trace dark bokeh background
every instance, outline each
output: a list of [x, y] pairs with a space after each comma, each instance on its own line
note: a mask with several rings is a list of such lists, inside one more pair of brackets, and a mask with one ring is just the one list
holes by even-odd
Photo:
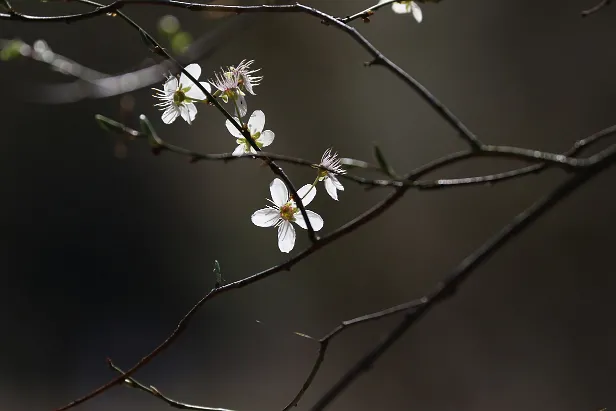
[[[3, 283], [0, 289], [0, 394], [3, 410], [49, 410], [80, 396], [114, 376], [104, 363], [108, 356], [122, 366], [130, 366], [167, 336], [187, 310], [213, 285], [212, 262], [218, 259], [228, 280], [237, 280], [282, 261], [273, 231], [252, 226], [249, 214], [265, 205], [271, 173], [253, 162], [188, 164], [186, 159], [169, 154], [153, 157], [143, 142], [128, 143], [125, 159], [116, 158], [117, 139], [99, 129], [92, 118], [97, 112], [136, 125], [140, 112], [152, 118], [163, 138], [209, 152], [231, 151], [235, 146], [216, 110], [201, 110], [193, 127], [180, 120], [164, 127], [148, 89], [134, 93], [134, 112], [120, 110], [120, 97], [61, 105], [27, 103], [26, 86], [68, 80], [39, 62], [22, 60], [1, 64], [2, 91], [0, 257]], [[331, 406], [337, 410], [536, 410], [587, 411], [616, 407], [614, 227], [615, 219], [614, 170], [608, 170], [568, 199], [479, 268], [454, 299], [438, 307]], [[318, 346], [291, 333], [297, 331], [320, 337], [343, 320], [419, 297], [496, 230], [565, 177], [563, 171], [552, 171], [494, 186], [409, 194], [385, 215], [287, 271], [248, 288], [230, 293], [205, 305], [181, 339], [137, 376], [177, 400], [243, 410], [279, 410], [301, 386]], [[382, 51], [424, 83], [485, 141], [559, 151], [567, 149], [575, 140], [616, 122], [615, 7], [583, 20], [578, 13], [594, 1], [449, 1], [425, 6], [423, 24], [385, 10], [358, 28]], [[346, 36], [304, 15], [249, 15], [209, 60], [202, 62], [205, 77], [221, 66], [254, 57], [265, 78], [248, 108], [265, 110], [268, 127], [277, 133], [273, 151], [316, 159], [332, 143], [344, 156], [371, 160], [371, 143], [377, 140], [398, 170], [405, 171], [464, 145], [413, 92], [383, 69], [362, 67], [368, 56]], [[150, 56], [137, 35], [118, 19], [102, 18], [71, 25], [0, 24], [0, 38], [45, 39], [53, 50], [103, 72], [121, 72]], [[396, 322], [394, 318], [348, 331], [333, 343], [322, 372], [300, 406], [304, 410]], [[311, 207], [325, 217], [325, 232], [336, 228], [387, 194], [380, 190], [369, 191], [347, 182], [338, 204], [321, 192]], [[168, 406], [145, 394], [118, 387], [81, 407], [88, 410], [165, 410]], [[454, 167], [438, 176], [463, 176], [500, 171], [519, 164], [511, 161], [482, 160]], [[221, 23], [197, 14], [171, 9], [195, 37]], [[369, 1], [310, 1], [327, 12], [343, 16], [371, 5]], [[158, 18], [169, 10], [134, 7], [125, 11], [154, 33]], [[14, 1], [16, 7], [48, 14], [67, 6]], [[286, 167], [298, 185], [311, 180], [310, 170]], [[309, 244], [302, 235], [295, 251]]]

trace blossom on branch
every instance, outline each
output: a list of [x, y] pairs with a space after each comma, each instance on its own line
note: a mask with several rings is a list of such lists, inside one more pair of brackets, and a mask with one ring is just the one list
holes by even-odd
[[[251, 219], [254, 224], [260, 227], [278, 227], [278, 244], [280, 251], [287, 253], [293, 249], [296, 237], [295, 229], [291, 223], [294, 222], [302, 228], [307, 229], [307, 226], [302, 214], [295, 202], [289, 195], [287, 188], [282, 180], [275, 178], [270, 185], [270, 192], [273, 200], [269, 200], [273, 205], [263, 209], [258, 210], [252, 214]], [[301, 199], [304, 206], [308, 205], [312, 201], [316, 195], [316, 189], [312, 184], [307, 184], [300, 188], [297, 192]], [[323, 226], [323, 219], [316, 213], [309, 210], [305, 210], [314, 231], [319, 231]]]
[[[206, 96], [200, 88], [196, 85], [182, 72], [179, 78], [173, 76], [169, 76], [162, 89], [154, 89], [157, 93], [153, 96], [163, 101], [154, 105], [161, 107], [164, 111], [162, 115], [163, 122], [167, 124], [174, 122], [177, 117], [180, 116], [191, 125], [197, 113], [197, 109], [194, 103], [206, 100]], [[201, 67], [197, 64], [191, 64], [184, 69], [197, 80], [201, 73]], [[211, 92], [211, 87], [209, 83], [205, 82], [199, 82], [208, 92]]]
[[[421, 23], [423, 17], [421, 9], [417, 3], [413, 1], [400, 1], [392, 3], [392, 10], [397, 14], [405, 14], [412, 13], [413, 16], [418, 23]], [[390, 0], [380, 0], [378, 4], [382, 4]]]
[[[275, 137], [275, 133], [270, 130], [263, 131], [265, 122], [265, 116], [262, 110], [255, 110], [250, 117], [247, 124], [247, 128], [250, 133], [252, 139], [260, 149], [270, 145], [273, 141]], [[237, 139], [236, 141], [238, 145], [233, 152], [233, 156], [239, 156], [245, 154], [256, 153], [256, 150], [251, 146], [249, 141], [244, 136], [230, 120], [226, 120], [226, 126], [230, 133]], [[241, 125], [240, 121], [236, 116], [235, 121]]]
[[230, 101], [233, 103], [235, 110], [235, 115], [242, 118], [247, 112], [247, 108], [244, 90], [248, 91], [250, 94], [255, 95], [253, 88], [261, 83], [262, 76], [253, 76], [254, 73], [261, 69], [249, 70], [250, 66], [255, 60], [247, 61], [243, 59], [237, 67], [231, 66], [225, 71], [221, 69], [221, 73], [215, 73], [215, 79], [210, 82], [217, 88], [220, 93], [222, 100], [226, 103]]
[[346, 172], [342, 167], [337, 153], [332, 153], [332, 148], [328, 148], [323, 155], [321, 161], [318, 165], [312, 166], [319, 169], [318, 181], [323, 181], [327, 192], [333, 200], [338, 200], [337, 194], [337, 190], [344, 191], [344, 188], [337, 178], [335, 174], [345, 174]]

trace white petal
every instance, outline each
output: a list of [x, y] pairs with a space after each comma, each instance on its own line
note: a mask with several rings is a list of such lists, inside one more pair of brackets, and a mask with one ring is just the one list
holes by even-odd
[[278, 244], [280, 251], [287, 253], [293, 249], [295, 241], [296, 236], [295, 229], [289, 221], [283, 221], [278, 228]]
[[392, 3], [392, 10], [397, 14], [406, 14], [411, 12], [409, 4], [405, 2], [396, 2]]
[[234, 156], [240, 156], [245, 154], [245, 148], [244, 144], [239, 144], [235, 149], [232, 154]]
[[270, 191], [274, 204], [280, 207], [289, 201], [289, 197], [287, 188], [281, 179], [275, 178], [270, 185]]
[[[207, 98], [204, 92], [199, 89], [199, 87], [193, 84], [188, 92], [186, 92], [186, 96], [192, 99], [197, 100], [204, 100]], [[205, 82], [200, 82], [200, 83], [207, 91], [211, 93], [211, 87], [209, 83]]]
[[414, 17], [418, 23], [421, 23], [423, 17], [422, 12], [419, 6], [419, 5], [412, 1], [411, 1], [410, 5], [411, 11]]
[[175, 120], [179, 115], [180, 113], [178, 107], [174, 105], [169, 105], [165, 110], [162, 115], [162, 119], [165, 124], [169, 124], [175, 121]]
[[[236, 101], [237, 105], [239, 108], [240, 114], [239, 112], [239, 117], [244, 117], [247, 113], [247, 105], [244, 96], [239, 95]], [[237, 110], [235, 110], [235, 115], [238, 116]]]
[[[323, 226], [324, 222], [320, 215], [310, 210], [306, 210], [307, 215], [312, 227], [314, 231], [319, 231]], [[301, 228], [307, 229], [307, 226], [304, 220], [303, 216], [299, 210], [294, 216], [296, 222]]]
[[310, 184], [307, 184], [303, 186], [298, 190], [297, 189], [297, 193], [301, 199], [304, 206], [307, 206], [315, 198], [316, 194], [316, 187], [315, 187]]
[[331, 179], [332, 178], [327, 177], [324, 181], [325, 188], [330, 197], [337, 201], [338, 200], [336, 187]]
[[192, 122], [196, 116], [197, 112], [196, 106], [192, 103], [184, 103], [180, 108], [180, 114], [184, 120], [185, 120], [189, 123], [187, 124], [192, 124]]
[[260, 227], [271, 227], [275, 226], [280, 219], [280, 211], [270, 208], [265, 208], [256, 211], [251, 217], [251, 221], [256, 225]]
[[[198, 64], [194, 63], [186, 67], [185, 68], [186, 73], [187, 72], [196, 79], [197, 81], [201, 73], [201, 68]], [[191, 80], [182, 72], [180, 76], [180, 83], [182, 87], [185, 87], [193, 85], [194, 87], [192, 80]]]
[[344, 191], [344, 187], [343, 186], [339, 181], [336, 175], [331, 173], [328, 173], [328, 178], [332, 180], [332, 182], [337, 190]]
[[172, 77], [165, 83], [164, 88], [165, 92], [169, 92], [174, 93], [178, 88], [178, 80], [176, 77]]
[[251, 115], [248, 124], [249, 129], [252, 135], [257, 133], [263, 131], [264, 126], [265, 122], [265, 116], [262, 110], [255, 110]]
[[258, 137], [258, 142], [262, 144], [263, 147], [269, 146], [273, 141], [275, 137], [275, 133], [270, 130], [265, 130], [267, 131], [262, 132], [259, 138]]
[[[236, 138], [243, 138], [243, 136], [241, 132], [235, 127], [231, 121], [227, 119], [225, 123], [226, 126], [229, 132]], [[238, 118], [234, 116], [234, 120], [239, 124], [240, 123]]]

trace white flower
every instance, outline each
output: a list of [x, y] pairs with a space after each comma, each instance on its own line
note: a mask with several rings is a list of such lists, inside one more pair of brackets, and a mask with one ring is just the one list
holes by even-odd
[[319, 169], [319, 175], [318, 180], [323, 181], [327, 192], [334, 200], [338, 200], [337, 194], [337, 190], [344, 191], [344, 188], [337, 178], [335, 173], [340, 174], [344, 174], [347, 172], [341, 167], [341, 163], [337, 153], [332, 153], [332, 148], [328, 148], [323, 155], [320, 164], [313, 166]]
[[255, 61], [253, 60], [247, 61], [243, 59], [235, 68], [231, 67], [231, 69], [237, 73], [240, 79], [240, 86], [243, 86], [251, 95], [256, 95], [253, 90], [253, 87], [259, 85], [261, 80], [262, 80], [263, 76], [252, 76], [252, 74], [257, 72], [261, 69], [249, 70], [250, 65]]
[[[157, 93], [153, 96], [163, 101], [155, 105], [163, 109], [162, 119], [164, 123], [169, 124], [173, 122], [179, 115], [190, 124], [195, 118], [197, 111], [194, 101], [202, 101], [206, 99], [206, 95], [183, 73], [179, 77], [169, 76], [164, 86], [164, 90], [154, 89]], [[191, 64], [184, 69], [192, 76], [197, 80], [201, 73], [201, 67], [197, 64]], [[208, 92], [211, 92], [211, 87], [209, 83], [205, 82], [199, 82]]]
[[[253, 140], [259, 148], [262, 148], [268, 146], [273, 142], [275, 135], [273, 131], [269, 130], [263, 131], [265, 122], [265, 116], [262, 110], [256, 110], [251, 115], [248, 121], [247, 126]], [[230, 133], [237, 139], [236, 141], [238, 145], [232, 154], [235, 156], [252, 153], [256, 153], [256, 151], [238, 129], [233, 124], [230, 120], [226, 120], [226, 126]], [[235, 121], [239, 123], [239, 120], [236, 116]]]
[[[254, 224], [260, 227], [278, 227], [278, 244], [280, 251], [287, 253], [293, 249], [295, 242], [296, 235], [294, 227], [291, 223], [294, 222], [304, 229], [308, 229], [306, 223], [301, 213], [293, 199], [289, 197], [288, 191], [282, 180], [275, 178], [270, 185], [271, 199], [273, 206], [258, 210], [252, 214], [251, 219]], [[296, 192], [300, 197], [304, 206], [310, 203], [314, 198], [316, 194], [316, 188], [308, 183]], [[317, 213], [307, 210], [305, 210], [314, 231], [319, 231], [323, 226], [323, 220]]]
[[237, 67], [228, 67], [226, 71], [221, 68], [221, 73], [215, 73], [215, 80], [210, 81], [221, 93], [221, 97], [226, 104], [230, 100], [234, 103], [236, 116], [243, 117], [247, 112], [247, 107], [245, 99], [245, 94], [242, 88], [254, 95], [253, 87], [259, 85], [263, 76], [253, 76], [251, 75], [261, 69], [249, 70], [250, 66], [255, 60], [245, 61], [243, 59]]
[[[401, 1], [397, 2], [392, 2], [392, 10], [397, 14], [403, 14], [412, 13], [413, 16], [418, 23], [422, 23], [421, 22], [423, 18], [422, 12], [419, 6], [416, 2], [412, 1]], [[380, 4], [390, 1], [388, 0], [380, 0], [378, 4]]]

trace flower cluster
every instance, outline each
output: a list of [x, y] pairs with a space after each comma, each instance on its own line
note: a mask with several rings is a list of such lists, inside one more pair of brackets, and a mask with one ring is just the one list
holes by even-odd
[[[275, 136], [272, 130], [265, 130], [265, 113], [255, 109], [246, 122], [242, 119], [247, 113], [246, 92], [255, 96], [254, 88], [260, 84], [262, 76], [253, 75], [260, 70], [250, 70], [253, 60], [243, 60], [236, 66], [230, 66], [215, 75], [213, 80], [196, 85], [184, 72], [189, 74], [197, 81], [201, 73], [201, 67], [196, 64], [188, 65], [179, 77], [169, 76], [162, 89], [155, 89], [155, 97], [162, 101], [157, 104], [163, 110], [162, 121], [168, 125], [180, 116], [191, 125], [197, 114], [196, 103], [210, 103], [209, 98], [215, 99], [220, 98], [223, 103], [230, 103], [234, 106], [235, 118], [226, 120], [225, 124], [229, 132], [236, 140], [237, 146], [231, 155], [236, 156], [252, 155], [273, 143]], [[338, 201], [338, 192], [345, 189], [336, 176], [346, 173], [337, 154], [329, 147], [324, 153], [319, 164], [311, 165], [318, 171], [313, 183], [304, 185], [297, 192], [299, 200], [290, 195], [287, 185], [281, 179], [275, 178], [270, 185], [271, 205], [252, 214], [251, 219], [254, 224], [260, 227], [278, 227], [278, 245], [281, 252], [289, 253], [295, 245], [296, 235], [292, 222], [305, 229], [311, 228], [318, 232], [324, 225], [321, 215], [306, 209], [307, 223], [297, 203], [300, 199], [302, 205], [306, 206], [315, 198], [317, 191], [316, 185], [320, 182], [324, 184], [326, 191], [334, 200]]]

